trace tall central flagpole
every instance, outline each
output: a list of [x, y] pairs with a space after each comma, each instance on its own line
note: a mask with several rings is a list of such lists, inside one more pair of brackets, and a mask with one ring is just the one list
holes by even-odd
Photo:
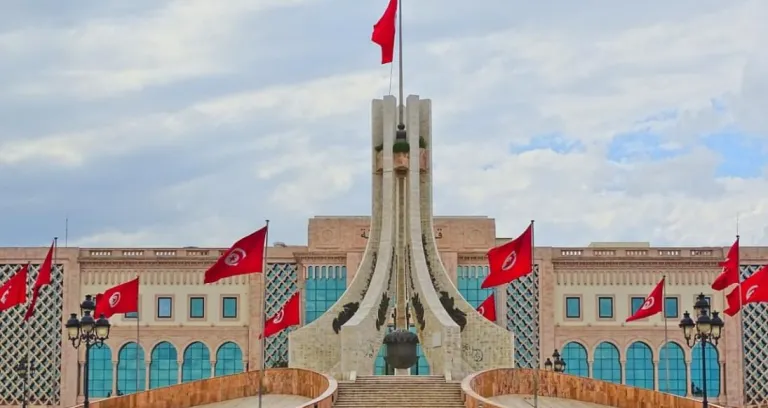
[[666, 314], [666, 275], [663, 275], [662, 280], [663, 280], [662, 295], [662, 318], [664, 322], [664, 344], [662, 350], [666, 350], [666, 388], [668, 393], [671, 393], [670, 384], [670, 375], [669, 358], [668, 337], [668, 324]]
[[[534, 407], [538, 408], [539, 381], [539, 376], [540, 360], [541, 350], [539, 350], [539, 356], [537, 356], [534, 373]], [[530, 226], [531, 230], [531, 274], [533, 274], [535, 266], [535, 260], [534, 247], [535, 243], [534, 220], [531, 220]], [[517, 335], [515, 332], [515, 336]]]
[[404, 89], [403, 80], [404, 76], [403, 71], [403, 46], [402, 13], [403, 11], [402, 0], [399, 0], [398, 13], [398, 40], [399, 46], [398, 50], [399, 54], [398, 62], [399, 66], [399, 124], [404, 126]]
[[261, 367], [259, 375], [258, 403], [258, 407], [262, 408], [263, 381], [265, 368], [266, 368], [266, 349], [265, 351], [266, 339], [265, 332], [267, 313], [266, 309], [267, 305], [266, 299], [267, 291], [267, 255], [269, 227], [269, 220], [266, 220], [266, 228], [264, 246], [262, 274], [262, 317], [261, 322], [262, 326], [260, 343], [261, 363]]
[[742, 403], [746, 404], [746, 373], [744, 337], [744, 318], [745, 312], [743, 308], [742, 278], [740, 264], [740, 238], [738, 229], [738, 215], [737, 218], [737, 232], [736, 239], [739, 249], [737, 254], [738, 260], [737, 265], [738, 281], [738, 285], [737, 289], [739, 294], [739, 309], [740, 313], [739, 320], [739, 331], [741, 351], [742, 379]]

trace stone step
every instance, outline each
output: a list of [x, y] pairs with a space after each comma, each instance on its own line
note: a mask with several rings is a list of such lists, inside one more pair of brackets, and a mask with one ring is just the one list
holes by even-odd
[[459, 382], [446, 382], [444, 377], [440, 376], [362, 376], [353, 381], [345, 381], [339, 382], [339, 396], [334, 406], [336, 408], [382, 408], [387, 406], [417, 408], [457, 408], [464, 407], [462, 399], [461, 386]]

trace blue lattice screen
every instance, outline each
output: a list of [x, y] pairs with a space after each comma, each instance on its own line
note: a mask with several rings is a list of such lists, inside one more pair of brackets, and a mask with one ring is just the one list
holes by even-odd
[[[765, 318], [768, 314], [768, 303], [754, 303], [744, 305], [742, 312], [744, 353], [745, 375], [745, 395], [747, 404], [758, 404], [768, 401], [768, 325]], [[750, 276], [759, 269], [761, 265], [741, 265], [741, 276], [742, 280]]]
[[[277, 312], [290, 297], [295, 293], [298, 288], [297, 282], [298, 277], [296, 264], [290, 263], [277, 263], [268, 265], [266, 277], [267, 284], [266, 293], [266, 313], [268, 317]], [[268, 337], [266, 341], [265, 363], [267, 367], [273, 367], [287, 364], [288, 358], [288, 333], [297, 327], [292, 327], [275, 335]]]
[[[34, 317], [30, 319], [28, 328], [22, 321], [27, 306], [17, 306], [0, 314], [0, 374], [0, 405], [21, 405], [22, 383], [13, 368], [21, 357], [29, 356], [37, 370], [29, 376], [27, 383], [28, 402], [32, 405], [58, 405], [60, 400], [61, 356], [62, 338], [63, 270], [62, 265], [55, 265], [52, 271], [51, 284], [43, 287], [40, 292], [35, 311]], [[0, 264], [0, 284], [4, 283], [22, 267], [17, 264]], [[28, 291], [27, 298], [31, 298], [32, 286], [37, 278], [39, 265], [32, 264], [30, 268], [27, 284]]]
[[532, 273], [510, 283], [507, 287], [506, 314], [507, 322], [507, 329], [514, 334], [515, 344], [515, 362], [518, 367], [529, 368], [539, 367], [539, 324], [539, 266], [535, 265]]

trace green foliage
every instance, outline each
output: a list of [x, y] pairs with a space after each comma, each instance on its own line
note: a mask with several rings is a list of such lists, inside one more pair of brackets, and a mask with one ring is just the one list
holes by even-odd
[[410, 146], [408, 142], [404, 141], [399, 141], [393, 144], [393, 153], [409, 153], [410, 151]]
[[427, 143], [424, 137], [422, 136], [420, 136], [419, 139], [419, 146], [422, 150], [423, 149], [427, 148]]
[[379, 144], [381, 145], [374, 146], [376, 147], [374, 148], [376, 152], [381, 152], [383, 149], [383, 144]]

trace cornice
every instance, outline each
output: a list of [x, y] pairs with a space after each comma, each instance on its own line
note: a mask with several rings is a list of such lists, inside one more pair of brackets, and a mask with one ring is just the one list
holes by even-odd
[[719, 261], [715, 260], [670, 259], [615, 259], [611, 260], [601, 259], [580, 259], [578, 260], [553, 260], [552, 263], [555, 269], [574, 269], [587, 267], [591, 269], [598, 268], [615, 268], [638, 267], [652, 268], [655, 267], [673, 267], [678, 268], [683, 267], [692, 268], [718, 268]]
[[305, 264], [316, 263], [324, 263], [324, 261], [339, 262], [346, 263], [347, 252], [302, 252], [300, 253], [295, 253], [293, 254], [297, 262]]

